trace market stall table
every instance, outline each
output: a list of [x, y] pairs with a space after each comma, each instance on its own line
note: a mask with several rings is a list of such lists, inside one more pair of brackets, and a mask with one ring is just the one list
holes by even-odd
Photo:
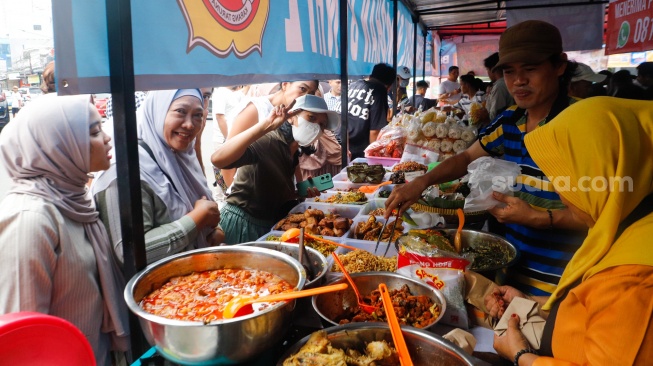
[[[298, 300], [293, 324], [283, 338], [276, 347], [272, 347], [259, 356], [248, 362], [238, 365], [241, 366], [272, 366], [276, 365], [282, 355], [292, 346], [304, 337], [316, 331], [325, 328], [320, 318], [311, 305], [310, 298]], [[507, 360], [502, 360], [495, 352], [492, 346], [494, 331], [476, 325], [467, 331], [473, 334], [477, 341], [473, 356], [486, 361], [493, 365], [502, 365], [504, 361], [506, 366], [513, 364]], [[130, 366], [175, 366], [180, 365], [167, 360], [157, 352], [155, 346], [150, 349]], [[436, 334], [441, 336], [454, 329], [454, 327], [438, 324], [429, 330]]]

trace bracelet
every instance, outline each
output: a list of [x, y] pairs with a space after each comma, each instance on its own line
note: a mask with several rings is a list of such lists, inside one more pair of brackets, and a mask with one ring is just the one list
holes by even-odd
[[520, 357], [525, 354], [528, 353], [535, 354], [533, 355], [538, 355], [537, 351], [532, 349], [529, 347], [528, 347], [517, 352], [514, 359], [514, 366], [518, 366], [519, 364], [518, 362]]
[[550, 221], [549, 229], [553, 229], [554, 225], [553, 224], [553, 215], [551, 210], [549, 209], [545, 210], [547, 211]]

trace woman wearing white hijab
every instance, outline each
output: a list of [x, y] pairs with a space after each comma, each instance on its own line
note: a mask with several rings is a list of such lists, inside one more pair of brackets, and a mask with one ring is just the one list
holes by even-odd
[[[218, 226], [220, 215], [218, 207], [214, 201], [194, 150], [195, 139], [201, 130], [204, 110], [202, 95], [199, 89], [150, 91], [137, 114], [140, 144], [139, 157], [146, 253], [148, 263], [185, 250], [220, 244], [225, 236]], [[122, 243], [116, 169], [115, 164], [97, 178], [92, 188], [102, 220], [106, 226], [118, 258], [122, 260]]]
[[89, 172], [107, 169], [110, 163], [110, 138], [102, 131], [100, 115], [90, 101], [90, 96], [64, 96], [48, 95], [35, 100], [16, 117], [0, 134], [0, 159], [13, 183], [8, 194], [0, 204], [0, 287], [0, 313], [34, 311], [61, 317], [71, 322], [83, 332], [92, 347], [98, 365], [111, 365], [110, 350], [126, 351], [129, 343], [128, 334], [127, 308], [122, 300], [123, 279], [112, 252], [105, 229], [86, 186]]

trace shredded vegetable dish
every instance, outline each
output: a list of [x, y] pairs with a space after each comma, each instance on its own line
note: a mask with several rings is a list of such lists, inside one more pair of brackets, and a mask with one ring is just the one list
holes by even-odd
[[[375, 255], [364, 250], [356, 250], [338, 256], [345, 268], [350, 273], [354, 273], [378, 271], [382, 271], [395, 272], [397, 268], [397, 257], [395, 256], [388, 258]], [[334, 272], [340, 272], [340, 268], [336, 265], [333, 265], [332, 270]]]
[[[188, 275], [172, 278], [160, 288], [147, 295], [141, 302], [140, 306], [149, 313], [170, 319], [192, 321], [207, 323], [221, 319], [225, 304], [236, 295], [242, 295], [257, 297], [291, 291], [294, 287], [282, 278], [269, 272], [257, 270], [227, 269], [199, 272], [194, 272]], [[262, 310], [275, 303], [254, 303], [253, 307], [255, 312]]]

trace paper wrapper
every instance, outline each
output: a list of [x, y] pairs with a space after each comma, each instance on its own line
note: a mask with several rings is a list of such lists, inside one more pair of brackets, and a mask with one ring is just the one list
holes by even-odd
[[469, 313], [473, 315], [473, 319], [476, 324], [492, 330], [497, 323], [497, 320], [487, 315], [488, 311], [485, 307], [484, 300], [498, 285], [485, 277], [473, 271], [465, 271], [466, 290], [465, 299], [467, 303], [473, 306], [474, 311]]
[[469, 354], [472, 355], [477, 342], [475, 337], [472, 334], [461, 329], [457, 328], [442, 336], [447, 340], [455, 344]]
[[540, 316], [537, 303], [531, 300], [520, 298], [514, 298], [510, 304], [494, 329], [496, 334], [500, 336], [504, 334], [507, 329], [508, 322], [512, 314], [517, 314], [520, 319], [519, 327], [532, 348], [536, 350], [540, 348], [540, 343], [545, 323], [545, 319]]

